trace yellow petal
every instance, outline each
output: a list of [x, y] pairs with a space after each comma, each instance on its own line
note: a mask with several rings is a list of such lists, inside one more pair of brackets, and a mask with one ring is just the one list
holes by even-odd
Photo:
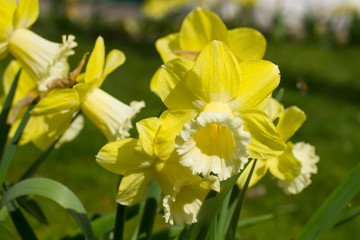
[[[266, 173], [268, 169], [268, 167], [266, 161], [260, 160], [258, 160], [255, 166], [255, 168], [251, 177], [248, 188], [249, 187], [251, 187], [255, 185]], [[237, 181], [237, 183], [240, 189], [242, 189], [244, 186], [249, 174], [252, 167], [254, 163], [254, 161], [252, 161], [242, 172], [240, 176]]]
[[285, 149], [285, 144], [276, 130], [274, 125], [269, 117], [263, 111], [256, 109], [244, 109], [240, 111], [240, 117], [244, 122], [244, 130], [250, 133], [250, 143], [249, 147], [250, 157], [256, 159], [269, 159], [282, 154]]
[[256, 60], [252, 61], [245, 61], [239, 64], [239, 67], [244, 77], [240, 80], [240, 84], [241, 88], [239, 88], [237, 101], [239, 101], [239, 105], [243, 107], [250, 108], [258, 107], [260, 103], [264, 104], [263, 101], [265, 99], [269, 96], [278, 85], [280, 81], [280, 73], [278, 67], [274, 64], [268, 61], [262, 60]]
[[129, 105], [123, 103], [109, 94], [99, 88], [95, 87], [94, 89], [87, 94], [86, 98], [81, 105], [81, 109], [86, 116], [99, 128], [109, 141], [114, 141], [129, 136], [129, 131], [132, 127], [132, 120], [136, 115], [146, 104], [142, 101], [138, 102], [133, 100]]
[[156, 95], [160, 97], [159, 91], [158, 87], [159, 89], [159, 83], [158, 85], [160, 72], [161, 71], [161, 67], [157, 69], [152, 78], [150, 82], [150, 90], [156, 94]]
[[103, 80], [112, 72], [120, 66], [125, 62], [126, 58], [123, 52], [119, 50], [115, 49], [111, 51], [110, 51], [106, 58], [103, 76], [102, 75]]
[[206, 46], [213, 40], [219, 40], [227, 43], [227, 28], [218, 16], [214, 13], [210, 11], [197, 8], [187, 15], [182, 24], [180, 31], [180, 45], [182, 50], [188, 50], [201, 51]]
[[284, 141], [286, 141], [292, 137], [295, 133], [301, 126], [306, 119], [306, 115], [305, 114], [302, 110], [295, 106], [293, 106], [284, 110], [279, 116], [279, 121], [276, 127], [280, 135]]
[[154, 117], [150, 118], [144, 119], [136, 123], [136, 127], [139, 134], [138, 146], [140, 150], [144, 151], [147, 155], [155, 157], [154, 148], [154, 140], [162, 121], [161, 119]]
[[20, 0], [16, 9], [14, 17], [14, 28], [28, 28], [35, 22], [39, 15], [39, 0]]
[[158, 86], [157, 90], [160, 97], [166, 106], [170, 109], [182, 109], [193, 108], [193, 103], [197, 100], [191, 92], [185, 85], [185, 77], [188, 72], [193, 66], [194, 62], [189, 60], [177, 58], [170, 61], [160, 69], [158, 80]]
[[1, 5], [0, 12], [0, 59], [4, 57], [5, 57], [7, 46], [6, 41], [7, 43], [7, 38], [10, 33], [13, 29], [13, 18], [17, 5], [15, 1], [13, 0], [0, 0], [0, 7]]
[[[35, 79], [30, 75], [29, 75], [25, 69], [22, 69], [18, 83], [16, 91], [13, 102], [14, 104], [24, 97], [26, 95], [33, 89], [36, 88], [36, 79]], [[20, 63], [18, 61], [12, 60], [6, 68], [3, 75], [3, 87], [5, 95], [9, 92], [10, 89], [14, 79], [21, 67]]]
[[192, 110], [174, 110], [169, 112], [164, 118], [163, 122], [157, 135], [154, 142], [154, 150], [157, 156], [161, 159], [165, 160], [169, 158], [172, 153], [174, 149], [175, 140], [176, 136], [182, 129], [184, 124], [191, 119], [197, 115], [197, 112]]
[[262, 34], [258, 31], [250, 28], [236, 28], [228, 31], [228, 45], [231, 50], [237, 58], [239, 62], [246, 60], [260, 60], [264, 56], [266, 48], [266, 41]]
[[270, 118], [273, 122], [276, 118], [278, 118], [280, 114], [284, 111], [284, 106], [275, 99], [273, 98], [271, 98], [268, 105], [265, 110], [266, 113]]
[[89, 83], [92, 82], [97, 79], [102, 77], [104, 65], [105, 55], [105, 47], [103, 37], [99, 36], [96, 41], [93, 51], [92, 51], [86, 67], [85, 76], [85, 83]]
[[48, 93], [44, 98], [40, 100], [30, 114], [35, 115], [41, 115], [65, 111], [69, 111], [74, 110], [78, 108], [80, 103], [78, 95], [74, 89], [54, 89]]
[[189, 72], [186, 77], [186, 85], [193, 93], [197, 97], [208, 103], [213, 102], [227, 102], [238, 96], [241, 88], [247, 87], [242, 85], [242, 75], [238, 67], [238, 63], [235, 57], [224, 43], [219, 41], [213, 41], [201, 52], [193, 68]]
[[145, 170], [147, 171], [135, 171], [130, 173], [126, 175], [122, 178], [116, 198], [117, 202], [123, 205], [129, 205], [137, 202], [139, 199], [143, 194], [147, 188], [153, 176], [152, 172], [149, 170]]
[[176, 50], [180, 50], [179, 35], [179, 33], [174, 33], [166, 36], [157, 40], [155, 44], [156, 48], [160, 55], [164, 63], [166, 63], [170, 60], [179, 57], [174, 51]]
[[301, 163], [295, 157], [293, 153], [293, 146], [291, 142], [288, 142], [286, 146], [286, 150], [284, 151], [282, 155], [281, 155], [276, 158], [270, 160], [272, 161], [268, 161], [269, 169], [271, 173], [272, 174], [277, 178], [284, 181], [294, 179], [301, 173]]
[[140, 154], [134, 150], [137, 144], [137, 140], [132, 138], [126, 138], [113, 142], [109, 143], [102, 147], [98, 153], [96, 157], [96, 162], [107, 170], [117, 174], [124, 175], [129, 173], [140, 169], [144, 170], [149, 167], [153, 160], [153, 159], [146, 157], [146, 155]]

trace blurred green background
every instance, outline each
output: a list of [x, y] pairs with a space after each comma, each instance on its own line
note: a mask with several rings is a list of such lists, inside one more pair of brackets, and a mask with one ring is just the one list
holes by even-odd
[[[359, 161], [360, 147], [360, 44], [355, 42], [337, 43], [329, 34], [317, 35], [310, 34], [300, 39], [293, 38], [282, 32], [281, 24], [265, 33], [268, 43], [265, 59], [272, 61], [279, 66], [281, 73], [281, 82], [279, 88], [285, 88], [283, 104], [289, 106], [296, 105], [305, 111], [308, 120], [292, 139], [293, 142], [304, 141], [314, 145], [319, 156], [318, 174], [312, 176], [312, 184], [299, 195], [285, 195], [269, 174], [249, 191], [241, 216], [245, 218], [274, 212], [275, 218], [241, 230], [242, 239], [290, 239], [294, 238], [318, 207]], [[145, 100], [146, 106], [136, 118], [133, 123], [146, 117], [158, 116], [165, 108], [161, 101], [148, 89], [151, 76], [162, 63], [154, 45], [156, 38], [178, 31], [183, 14], [178, 14], [172, 24], [164, 20], [158, 21], [144, 20], [133, 28], [140, 28], [134, 35], [125, 24], [104, 22], [96, 13], [85, 23], [68, 20], [61, 12], [57, 15], [43, 14], [32, 28], [38, 34], [53, 41], [59, 41], [62, 34], [75, 34], [78, 44], [75, 56], [70, 57], [71, 66], [75, 66], [85, 52], [91, 51], [98, 35], [104, 36], [107, 52], [115, 48], [122, 50], [127, 58], [126, 63], [108, 77], [103, 85], [104, 89], [125, 103], [135, 100]], [[66, 185], [80, 198], [91, 217], [112, 212], [116, 209], [115, 198], [118, 182], [118, 176], [107, 171], [95, 163], [95, 155], [107, 141], [101, 132], [86, 118], [84, 128], [78, 137], [72, 142], [64, 144], [61, 148], [53, 151], [34, 176], [51, 178]], [[27, 217], [36, 230], [39, 239], [58, 239], [77, 228], [76, 223], [68, 213], [50, 201], [40, 198], [35, 198], [40, 202], [51, 226], [42, 225], [36, 222], [31, 216]], [[41, 153], [32, 145], [19, 147], [8, 176], [10, 180], [16, 180]], [[332, 230], [325, 235], [322, 239], [353, 239], [360, 236], [360, 218], [356, 218], [348, 223]], [[360, 196], [355, 196], [349, 208], [359, 206]], [[8, 58], [1, 61], [0, 74], [4, 71]], [[131, 233], [131, 227], [138, 219], [134, 219], [129, 224], [127, 235]], [[244, 24], [237, 22], [230, 22], [228, 26], [236, 27]], [[164, 227], [163, 220], [159, 214], [158, 226]], [[132, 136], [136, 137], [138, 133], [133, 129]]]

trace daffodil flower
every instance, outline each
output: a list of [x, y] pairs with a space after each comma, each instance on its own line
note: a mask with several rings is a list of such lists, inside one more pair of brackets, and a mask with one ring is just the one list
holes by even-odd
[[[156, 41], [156, 48], [160, 55], [164, 63], [166, 63], [170, 60], [175, 58], [182, 57], [192, 60], [196, 60], [200, 52], [210, 43], [214, 40], [221, 41], [231, 50], [239, 62], [246, 60], [261, 60], [264, 54], [266, 47], [266, 41], [260, 32], [250, 28], [236, 28], [229, 31], [220, 18], [214, 13], [208, 10], [204, 10], [200, 8], [197, 8], [188, 14], [181, 25], [180, 32], [167, 35], [167, 36]], [[158, 95], [158, 71], [151, 80], [150, 89]]]
[[[196, 61], [179, 58], [172, 60], [162, 67], [159, 73], [159, 95], [169, 111], [164, 120], [164, 125], [160, 130], [156, 152], [161, 152], [160, 157], [167, 158], [174, 148], [179, 155], [181, 164], [191, 169], [193, 174], [202, 173], [205, 177], [215, 172], [221, 181], [239, 172], [247, 161], [249, 157], [258, 159], [267, 158], [272, 158], [281, 154], [285, 148], [285, 144], [276, 130], [271, 120], [263, 110], [268, 103], [273, 90], [278, 86], [280, 77], [278, 67], [270, 62], [262, 60], [244, 61], [240, 63], [229, 49], [223, 42], [213, 40], [200, 54]], [[167, 144], [166, 138], [176, 138], [175, 146]], [[161, 129], [170, 129], [163, 134]]]
[[[311, 174], [317, 174], [317, 169], [316, 164], [319, 160], [319, 158], [315, 153], [315, 149], [312, 145], [302, 142], [293, 144], [291, 141], [288, 141], [302, 125], [306, 118], [304, 112], [295, 106], [284, 109], [283, 105], [278, 102], [273, 98], [266, 109], [266, 111], [273, 121], [278, 120], [276, 128], [283, 140], [287, 141], [286, 148], [282, 154], [276, 158], [266, 159], [259, 159], [255, 167], [249, 186], [256, 184], [266, 173], [270, 169], [270, 173], [278, 179], [279, 186], [288, 194], [298, 194], [311, 183]], [[247, 168], [239, 178], [237, 184], [241, 187], [243, 186], [249, 173], [249, 168]]]
[[[157, 133], [161, 128], [162, 122], [162, 118], [149, 118], [139, 121], [136, 125], [139, 135], [139, 139], [127, 138], [109, 143], [100, 150], [96, 157], [96, 161], [104, 168], [112, 172], [123, 175], [119, 188], [116, 200], [119, 204], [128, 205], [137, 202], [142, 195], [152, 179], [155, 178], [159, 184], [164, 195], [163, 202], [166, 222], [179, 225], [186, 224], [190, 224], [196, 222], [196, 216], [201, 206], [203, 201], [211, 189], [219, 191], [219, 182], [214, 178], [203, 179], [196, 175], [193, 175], [189, 169], [179, 164], [178, 159], [176, 154], [171, 154], [169, 158], [163, 160], [158, 157], [153, 149], [156, 144]], [[169, 144], [174, 144], [174, 140], [169, 138]]]
[[2, 0], [0, 12], [1, 17], [0, 24], [0, 58], [4, 58], [9, 51], [37, 81], [37, 86], [39, 91], [44, 92], [48, 91], [48, 84], [57, 79], [61, 79], [67, 75], [68, 69], [67, 58], [74, 53], [73, 48], [77, 46], [74, 35], [63, 36], [62, 43], [55, 43], [47, 40], [27, 29], [37, 20], [39, 13], [39, 4], [38, 0], [20, 0], [18, 4], [13, 0]]
[[133, 118], [144, 106], [144, 102], [139, 102], [135, 101], [131, 102], [129, 106], [121, 102], [104, 91], [100, 89], [101, 84], [109, 74], [125, 62], [125, 56], [120, 50], [112, 50], [107, 56], [105, 61], [105, 49], [104, 42], [102, 37], [98, 37], [86, 67], [85, 73], [78, 83], [71, 88], [57, 88], [52, 90], [42, 99], [39, 102], [33, 110], [31, 115], [43, 115], [57, 113], [75, 112], [81, 109], [84, 114], [100, 129], [109, 141], [112, 141], [129, 136], [128, 130], [132, 127], [131, 122]]
[[[31, 142], [40, 149], [45, 149], [60, 136], [62, 136], [57, 145], [57, 147], [66, 142], [72, 141], [76, 137], [83, 127], [83, 117], [79, 115], [73, 123], [70, 122], [73, 116], [71, 113], [56, 113], [45, 116], [31, 116], [24, 130], [19, 142], [20, 145], [26, 144]], [[17, 106], [28, 99], [29, 99], [30, 103], [33, 101], [33, 97], [29, 97], [29, 93], [32, 93], [36, 85], [36, 80], [24, 68], [20, 74], [20, 76], [14, 98], [13, 105], [9, 114], [11, 119], [7, 120], [12, 124], [8, 137], [12, 137], [20, 123], [26, 109]], [[12, 60], [4, 71], [3, 80], [3, 87], [5, 95], [9, 92], [13, 80], [21, 67], [21, 65], [18, 61]], [[25, 105], [29, 105], [26, 102]], [[18, 113], [14, 113], [15, 110]], [[37, 95], [36, 91], [34, 94]]]
[[142, 10], [145, 15], [150, 18], [158, 20], [163, 18], [170, 13], [175, 10], [183, 7], [187, 5], [190, 1], [191, 0], [174, 0], [170, 1], [166, 0], [145, 0], [143, 4]]

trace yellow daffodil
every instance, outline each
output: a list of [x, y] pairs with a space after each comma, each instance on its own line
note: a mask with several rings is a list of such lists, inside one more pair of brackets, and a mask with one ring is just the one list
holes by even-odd
[[[196, 60], [200, 52], [210, 43], [214, 40], [221, 41], [229, 47], [239, 62], [246, 60], [261, 60], [264, 54], [266, 47], [266, 41], [260, 32], [250, 28], [237, 28], [229, 30], [216, 14], [208, 10], [204, 10], [197, 8], [187, 15], [183, 22], [179, 33], [174, 33], [167, 36], [156, 41], [156, 48], [160, 55], [164, 63], [166, 63], [170, 60], [179, 57], [183, 57], [192, 60]], [[158, 95], [158, 71], [151, 80], [150, 89]]]
[[125, 56], [120, 50], [112, 50], [107, 56], [105, 61], [105, 49], [104, 42], [102, 37], [98, 37], [97, 41], [88, 61], [83, 78], [80, 78], [78, 83], [71, 88], [58, 88], [51, 91], [42, 99], [41, 99], [32, 112], [33, 115], [44, 115], [54, 113], [75, 112], [81, 109], [84, 114], [102, 131], [109, 141], [112, 141], [129, 136], [128, 130], [132, 127], [131, 122], [133, 118], [144, 106], [144, 102], [131, 102], [129, 106], [121, 102], [104, 91], [100, 89], [101, 84], [109, 74], [125, 62]]
[[[83, 119], [81, 115], [71, 124], [72, 115], [68, 113], [58, 113], [56, 114], [50, 114], [47, 116], [31, 116], [26, 126], [20, 139], [19, 144], [22, 145], [31, 142], [39, 148], [41, 149], [45, 149], [60, 136], [63, 135], [57, 145], [57, 147], [66, 142], [71, 141], [76, 137], [83, 127]], [[20, 75], [13, 102], [13, 104], [8, 122], [12, 124], [9, 135], [10, 138], [14, 135], [17, 128], [20, 123], [25, 112], [25, 109], [21, 106], [30, 104], [34, 99], [29, 94], [37, 94], [34, 90], [36, 87], [36, 79], [33, 79], [31, 75], [24, 68]], [[17, 61], [11, 61], [4, 72], [3, 79], [3, 87], [5, 95], [9, 92], [13, 79], [21, 67], [20, 63]], [[26, 101], [30, 101], [27, 104]]]
[[[288, 141], [291, 137], [296, 132], [306, 119], [305, 113], [295, 106], [284, 109], [283, 105], [272, 98], [270, 103], [266, 109], [266, 111], [273, 121], [279, 120], [278, 121], [276, 128], [283, 140], [288, 142], [287, 143], [285, 151], [278, 157], [269, 159], [260, 159], [256, 165], [249, 186], [252, 186], [260, 180], [266, 173], [269, 168], [271, 174], [277, 178], [279, 186], [288, 194], [296, 194], [300, 192], [311, 183], [311, 174], [317, 173], [316, 163], [319, 161], [319, 157], [315, 153], [315, 149], [312, 145], [302, 142], [294, 144], [292, 142]], [[241, 188], [243, 186], [249, 173], [250, 168], [247, 168], [238, 180], [238, 184]]]
[[[193, 175], [189, 169], [179, 164], [178, 159], [176, 154], [171, 154], [168, 159], [161, 160], [156, 154], [154, 150], [157, 134], [162, 124], [162, 118], [149, 118], [140, 121], [136, 125], [139, 135], [139, 139], [128, 138], [109, 143], [100, 150], [97, 156], [96, 161], [106, 169], [112, 172], [123, 175], [116, 198], [117, 202], [124, 205], [128, 205], [136, 202], [141, 197], [151, 180], [155, 177], [161, 188], [164, 196], [163, 201], [166, 222], [179, 225], [184, 224], [190, 224], [196, 222], [196, 216], [204, 200], [210, 189], [219, 190], [219, 182], [214, 178], [203, 179], [196, 175]], [[174, 144], [174, 139], [168, 139], [169, 144]]]
[[28, 29], [36, 20], [39, 14], [39, 4], [38, 0], [20, 0], [18, 4], [13, 0], [1, 0], [1, 6], [0, 13], [1, 17], [0, 24], [0, 58], [4, 58], [9, 51], [37, 81], [39, 91], [44, 92], [48, 91], [48, 84], [57, 79], [65, 77], [68, 71], [67, 57], [74, 54], [73, 48], [78, 44], [74, 41], [75, 37], [71, 35], [67, 37], [63, 35], [62, 43], [56, 43], [46, 40]]
[[[160, 157], [167, 158], [175, 148], [180, 157], [180, 163], [190, 168], [194, 174], [200, 173], [207, 176], [215, 172], [221, 181], [228, 178], [241, 170], [249, 157], [258, 159], [267, 158], [272, 158], [281, 154], [285, 148], [285, 144], [276, 130], [271, 120], [262, 109], [268, 104], [272, 91], [278, 86], [280, 78], [278, 67], [270, 62], [262, 60], [244, 61], [240, 63], [229, 49], [223, 42], [213, 40], [200, 54], [196, 62], [182, 58], [172, 60], [162, 67], [159, 73], [159, 96], [170, 111], [164, 119], [164, 125], [160, 130], [155, 151], [161, 152]], [[167, 145], [166, 138], [176, 138], [175, 146]], [[163, 134], [161, 129], [170, 129]]]

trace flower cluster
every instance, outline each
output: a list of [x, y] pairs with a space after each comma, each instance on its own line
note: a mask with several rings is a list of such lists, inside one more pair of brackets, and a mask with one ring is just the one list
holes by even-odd
[[109, 141], [113, 141], [129, 136], [129, 130], [132, 126], [131, 121], [136, 114], [144, 107], [144, 102], [132, 102], [128, 106], [99, 88], [108, 75], [124, 63], [125, 55], [119, 50], [112, 50], [105, 59], [105, 46], [102, 37], [98, 37], [94, 48], [86, 65], [85, 73], [80, 73], [86, 61], [86, 53], [73, 72], [69, 70], [68, 57], [76, 53], [73, 49], [77, 44], [73, 35], [62, 36], [62, 43], [55, 43], [45, 39], [28, 29], [36, 20], [39, 14], [39, 0], [20, 0], [18, 4], [13, 0], [3, 0], [1, 8], [0, 35], [0, 57], [4, 58], [9, 52], [15, 59], [9, 64], [4, 73], [3, 82], [5, 96], [9, 92], [11, 84], [17, 73], [21, 70], [12, 108], [7, 122], [12, 125], [9, 136], [13, 136], [25, 112], [26, 107], [33, 102], [37, 103], [31, 113], [31, 117], [23, 132], [19, 143], [24, 144], [32, 142], [41, 149], [45, 149], [53, 142], [59, 140], [58, 145], [64, 142], [71, 141], [80, 131], [83, 127], [83, 120], [81, 116], [72, 121], [79, 111], [83, 112], [104, 134]]
[[[116, 199], [119, 204], [129, 205], [139, 200], [152, 178], [156, 179], [163, 192], [163, 204], [166, 222], [173, 224], [190, 224], [196, 222], [196, 216], [203, 202], [210, 190], [220, 191], [219, 181], [225, 180], [243, 171], [238, 183], [241, 188], [249, 168], [244, 169], [245, 164], [251, 159], [258, 159], [260, 163], [253, 180], [252, 185], [269, 169], [279, 180], [286, 192], [297, 193], [310, 183], [310, 174], [316, 172], [317, 157], [312, 146], [304, 143], [292, 144], [288, 140], [300, 126], [305, 118], [303, 112], [295, 107], [284, 110], [282, 106], [270, 97], [280, 81], [279, 68], [275, 64], [262, 59], [266, 46], [266, 41], [260, 33], [253, 29], [243, 28], [228, 30], [217, 15], [208, 10], [196, 9], [184, 19], [179, 33], [171, 34], [156, 41], [156, 47], [164, 62], [151, 79], [151, 90], [158, 95], [167, 108], [159, 118], [149, 118], [136, 123], [139, 139], [127, 138], [109, 143], [102, 148], [96, 158], [98, 163], [108, 170], [123, 176]], [[275, 124], [277, 117], [279, 121]]]

